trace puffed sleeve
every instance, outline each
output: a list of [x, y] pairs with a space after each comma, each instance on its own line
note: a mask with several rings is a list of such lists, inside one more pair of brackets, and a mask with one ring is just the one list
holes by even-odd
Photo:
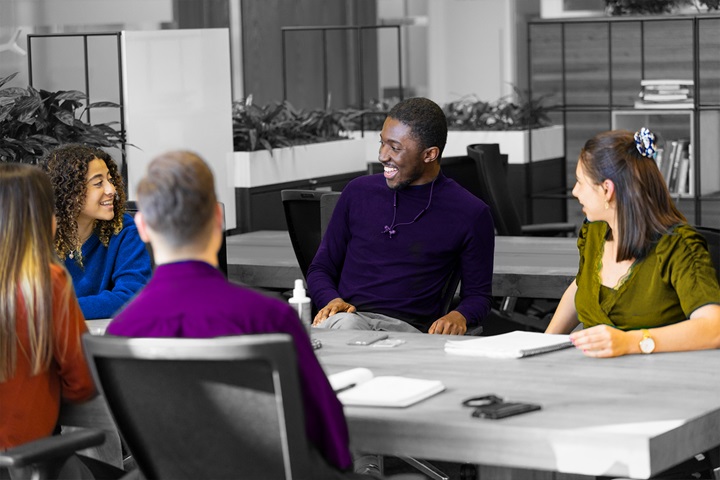
[[657, 254], [666, 267], [660, 272], [673, 287], [677, 294], [684, 313], [689, 317], [692, 312], [701, 307], [708, 304], [720, 304], [720, 291], [714, 266], [704, 237], [687, 224], [675, 229], [673, 241], [658, 245]]

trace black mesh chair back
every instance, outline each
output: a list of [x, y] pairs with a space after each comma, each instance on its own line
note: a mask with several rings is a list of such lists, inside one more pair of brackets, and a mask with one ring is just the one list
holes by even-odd
[[706, 240], [718, 280], [720, 281], [720, 229], [710, 227], [696, 226], [695, 229], [704, 236]]
[[321, 223], [321, 236], [324, 236], [336, 205], [342, 192], [325, 192], [321, 197], [320, 205]]
[[271, 478], [276, 479], [310, 478], [311, 461], [306, 438], [295, 351], [291, 336], [284, 334], [244, 335], [209, 339], [143, 338], [128, 338], [85, 335], [82, 340], [95, 381], [104, 397], [119, 431], [145, 478], [199, 479]]
[[322, 236], [320, 206], [321, 197], [328, 192], [309, 190], [282, 190], [281, 195], [288, 231], [294, 251], [303, 275], [306, 279], [308, 269], [320, 245]]
[[451, 156], [441, 158], [440, 163], [441, 170], [444, 175], [458, 183], [464, 188], [477, 197], [487, 203], [488, 200], [481, 184], [481, 179], [474, 159], [469, 156]]
[[523, 234], [520, 218], [514, 206], [513, 199], [507, 180], [507, 173], [498, 144], [474, 144], [467, 147], [468, 155], [474, 159], [479, 170], [481, 198], [490, 206], [497, 234], [505, 236], [519, 236]]

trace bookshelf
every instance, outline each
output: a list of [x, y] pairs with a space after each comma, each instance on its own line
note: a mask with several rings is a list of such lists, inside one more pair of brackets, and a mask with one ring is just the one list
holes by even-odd
[[[716, 225], [720, 219], [720, 100], [720, 15], [701, 14], [697, 15], [677, 15], [536, 19], [528, 22], [528, 75], [530, 92], [535, 97], [545, 96], [547, 105], [552, 105], [551, 116], [556, 123], [565, 125], [566, 183], [573, 185], [577, 156], [586, 140], [603, 130], [621, 128], [635, 131], [645, 125], [659, 136], [665, 154], [672, 148], [672, 142], [683, 139], [688, 141], [687, 186], [681, 190], [676, 187], [673, 197], [690, 222], [699, 225]], [[692, 85], [691, 101], [664, 105], [643, 105], [638, 95], [649, 80], [662, 83], [663, 79], [678, 79]], [[569, 197], [568, 206], [570, 221], [583, 217], [575, 201]]]

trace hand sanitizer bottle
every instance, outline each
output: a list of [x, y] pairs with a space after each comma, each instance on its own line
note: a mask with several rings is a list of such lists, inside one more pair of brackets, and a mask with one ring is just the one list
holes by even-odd
[[306, 293], [302, 279], [296, 279], [293, 291], [293, 295], [289, 300], [290, 305], [298, 311], [298, 316], [302, 324], [304, 325], [309, 337], [312, 324], [311, 299], [306, 294]]

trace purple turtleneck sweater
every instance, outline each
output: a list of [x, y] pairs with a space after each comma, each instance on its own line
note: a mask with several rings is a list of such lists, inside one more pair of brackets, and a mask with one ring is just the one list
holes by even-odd
[[316, 357], [308, 337], [294, 310], [284, 303], [228, 282], [220, 271], [206, 263], [197, 260], [158, 265], [149, 282], [131, 302], [112, 320], [107, 329], [108, 334], [127, 337], [178, 338], [208, 338], [234, 335], [272, 333], [287, 333], [292, 336], [296, 348], [307, 435], [309, 440], [330, 464], [344, 471], [352, 465], [349, 449], [349, 436], [342, 407]]
[[466, 318], [468, 325], [475, 325], [487, 315], [491, 307], [494, 248], [494, 227], [489, 207], [458, 184], [440, 173], [435, 182], [395, 191], [388, 187], [382, 174], [359, 177], [348, 184], [343, 191], [314, 260], [309, 268], [307, 281], [311, 297], [316, 307], [321, 308], [334, 298], [340, 297], [361, 311], [380, 313], [404, 320], [425, 332], [442, 314], [441, 291], [455, 264], [461, 268], [461, 301], [456, 310]]

